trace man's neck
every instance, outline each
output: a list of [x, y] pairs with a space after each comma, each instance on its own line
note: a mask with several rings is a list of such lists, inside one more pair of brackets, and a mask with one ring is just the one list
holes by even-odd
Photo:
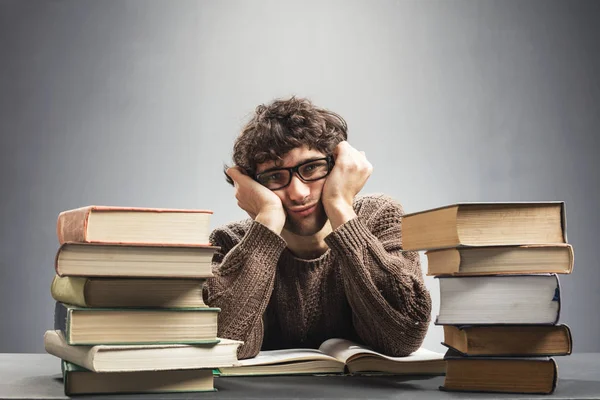
[[288, 249], [298, 258], [307, 259], [314, 259], [319, 257], [325, 253], [329, 248], [325, 242], [324, 238], [332, 232], [331, 222], [327, 221], [321, 230], [313, 235], [309, 236], [299, 236], [285, 229], [282, 231], [281, 236], [286, 240]]

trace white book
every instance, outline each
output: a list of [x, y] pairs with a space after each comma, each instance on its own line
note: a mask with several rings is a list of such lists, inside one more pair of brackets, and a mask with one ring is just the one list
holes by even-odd
[[48, 353], [69, 362], [94, 372], [115, 372], [148, 371], [191, 369], [212, 369], [237, 365], [237, 349], [244, 342], [220, 338], [217, 344], [195, 345], [172, 344], [150, 345], [96, 345], [92, 346], [68, 345], [61, 331], [49, 330], [44, 335], [45, 348]]

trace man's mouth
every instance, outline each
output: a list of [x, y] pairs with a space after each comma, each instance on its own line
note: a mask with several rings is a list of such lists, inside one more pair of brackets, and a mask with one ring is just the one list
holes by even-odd
[[317, 204], [312, 204], [314, 205], [292, 209], [288, 209], [288, 210], [292, 215], [296, 215], [302, 217], [308, 216], [309, 215], [313, 212], [314, 212], [317, 207]]

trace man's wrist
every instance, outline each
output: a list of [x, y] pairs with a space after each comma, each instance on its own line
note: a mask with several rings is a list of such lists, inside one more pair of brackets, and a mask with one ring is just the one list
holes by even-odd
[[344, 200], [338, 200], [336, 201], [332, 201], [325, 205], [325, 209], [331, 225], [333, 230], [344, 224], [350, 220], [357, 217], [357, 215], [353, 208], [352, 204]]
[[280, 235], [282, 231], [285, 224], [285, 213], [282, 217], [279, 213], [271, 212], [261, 212], [256, 216], [255, 220], [265, 226], [278, 235]]

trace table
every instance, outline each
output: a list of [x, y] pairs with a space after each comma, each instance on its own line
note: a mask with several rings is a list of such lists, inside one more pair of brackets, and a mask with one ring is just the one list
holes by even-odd
[[[530, 395], [445, 392], [437, 390], [444, 380], [443, 376], [429, 377], [403, 376], [290, 376], [268, 377], [215, 377], [215, 386], [219, 391], [208, 393], [193, 393], [140, 395], [84, 396], [93, 400], [102, 398], [121, 399], [147, 398], [152, 399], [279, 399], [403, 399], [526, 399], [533, 398], [556, 399], [600, 399], [600, 353], [579, 353], [564, 357], [556, 357], [559, 370], [559, 379], [557, 388], [553, 395]], [[64, 395], [59, 359], [47, 354], [0, 354], [0, 399], [67, 399]]]

